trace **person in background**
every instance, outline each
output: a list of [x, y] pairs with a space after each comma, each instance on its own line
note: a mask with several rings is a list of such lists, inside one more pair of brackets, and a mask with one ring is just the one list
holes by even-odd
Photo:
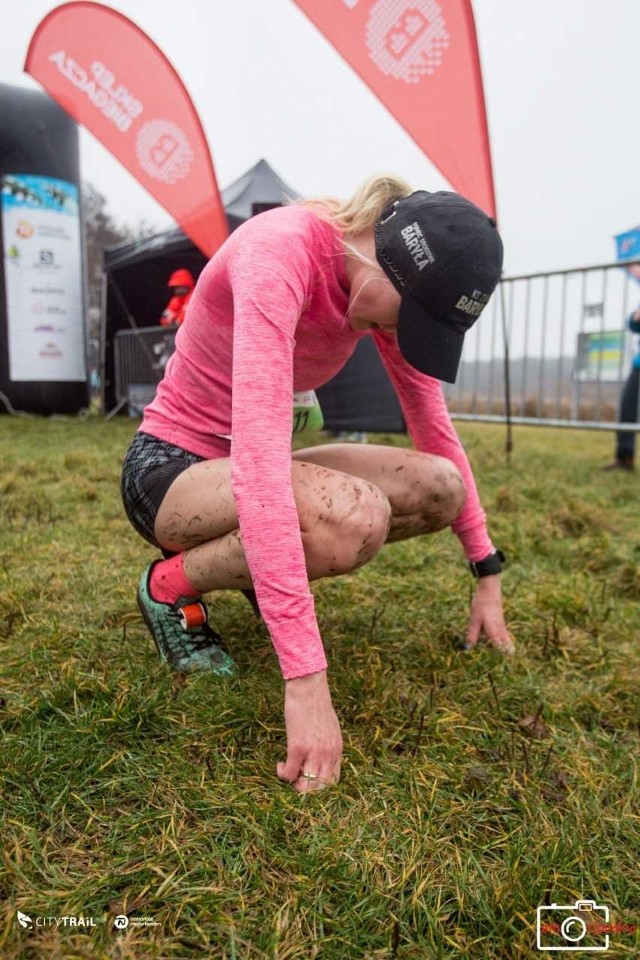
[[[631, 370], [623, 388], [620, 400], [619, 422], [637, 423], [639, 419], [640, 359], [640, 344], [634, 356]], [[614, 461], [602, 469], [607, 470], [619, 470], [634, 471], [636, 436], [635, 431], [619, 431], [616, 435], [616, 448]], [[640, 334], [640, 306], [628, 318], [627, 325], [633, 333]]]
[[[199, 670], [230, 677], [237, 669], [218, 633], [209, 626], [202, 593], [240, 588], [260, 613], [271, 636], [283, 677], [287, 759], [276, 765], [277, 776], [300, 792], [319, 789], [339, 780], [343, 740], [329, 691], [327, 662], [309, 581], [353, 572], [374, 558], [383, 545], [451, 528], [458, 536], [476, 582], [466, 635], [466, 650], [474, 647], [481, 636], [502, 653], [514, 653], [514, 642], [504, 620], [501, 589], [501, 555], [490, 539], [470, 464], [449, 416], [439, 380], [455, 382], [466, 331], [475, 323], [501, 277], [503, 250], [495, 221], [471, 202], [453, 192], [412, 191], [403, 180], [392, 176], [372, 178], [346, 202], [326, 197], [301, 201], [252, 217], [231, 234], [200, 274], [189, 309], [189, 320], [176, 333], [176, 349], [123, 462], [122, 491], [125, 512], [137, 532], [164, 554], [145, 568], [138, 582], [137, 601], [163, 661], [182, 673]], [[374, 444], [335, 443], [292, 451], [295, 393], [320, 387], [339, 372], [364, 336], [372, 337], [400, 401], [415, 449]], [[434, 590], [425, 571], [425, 605]]]
[[160, 321], [160, 326], [180, 326], [184, 320], [187, 306], [191, 298], [195, 284], [193, 276], [188, 269], [180, 268], [173, 272], [169, 279], [168, 283], [171, 293], [171, 297], [161, 316]]

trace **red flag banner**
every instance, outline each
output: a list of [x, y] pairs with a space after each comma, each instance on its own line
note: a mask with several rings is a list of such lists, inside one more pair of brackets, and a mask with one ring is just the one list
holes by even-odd
[[479, 56], [470, 0], [294, 0], [391, 112], [456, 190], [477, 204], [492, 216], [496, 215], [491, 159]]
[[206, 256], [211, 256], [228, 235], [228, 228], [204, 131], [187, 90], [169, 61], [144, 32], [120, 13], [98, 3], [79, 1], [58, 6], [41, 21], [31, 40], [24, 67], [71, 116], [94, 134], [168, 212]]

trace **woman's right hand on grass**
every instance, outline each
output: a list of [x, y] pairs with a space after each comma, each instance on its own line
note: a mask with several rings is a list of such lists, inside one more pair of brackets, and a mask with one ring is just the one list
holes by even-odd
[[[333, 708], [325, 670], [319, 672], [285, 681], [285, 721], [287, 740], [287, 762], [277, 762], [277, 774], [280, 779], [290, 782], [298, 792], [321, 789], [339, 780], [343, 743], [339, 723]], [[319, 779], [309, 779], [302, 777], [302, 772], [318, 775]]]

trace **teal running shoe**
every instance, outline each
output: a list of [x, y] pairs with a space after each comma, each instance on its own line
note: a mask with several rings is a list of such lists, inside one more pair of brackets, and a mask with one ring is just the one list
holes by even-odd
[[173, 604], [156, 601], [151, 597], [149, 586], [151, 571], [158, 561], [154, 561], [142, 572], [137, 591], [137, 603], [154, 640], [161, 660], [177, 671], [188, 673], [199, 671], [208, 671], [220, 676], [234, 676], [237, 672], [235, 663], [222, 647], [223, 641], [219, 634], [208, 625], [206, 604], [192, 598], [180, 598]]

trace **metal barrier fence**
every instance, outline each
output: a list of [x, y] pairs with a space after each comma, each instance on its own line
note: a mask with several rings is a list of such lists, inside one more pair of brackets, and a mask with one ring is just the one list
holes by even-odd
[[[456, 385], [443, 385], [453, 418], [503, 423], [506, 418], [505, 385], [505, 330], [509, 346], [509, 370], [512, 422], [523, 424], [640, 431], [640, 424], [620, 424], [617, 419], [621, 387], [630, 371], [633, 353], [633, 336], [625, 327], [627, 318], [640, 301], [640, 289], [618, 262], [604, 265], [507, 278], [502, 281], [487, 309], [465, 338], [465, 346]], [[152, 397], [174, 347], [175, 330], [162, 327], [118, 331], [114, 340], [115, 380], [117, 405], [112, 414], [127, 404], [131, 413], [137, 414]]]
[[512, 422], [525, 424], [639, 431], [640, 424], [617, 423], [621, 388], [631, 369], [634, 336], [626, 328], [626, 320], [640, 300], [640, 289], [619, 263], [505, 278], [495, 292], [491, 304], [467, 336], [456, 385], [443, 385], [453, 418], [501, 422], [506, 419], [505, 350], [505, 329], [509, 348], [509, 370]]
[[153, 398], [158, 384], [162, 378], [167, 361], [174, 351], [175, 329], [157, 326], [117, 331], [114, 340], [114, 360], [116, 407], [108, 414], [111, 416], [127, 405], [131, 415], [140, 415], [145, 404]]

